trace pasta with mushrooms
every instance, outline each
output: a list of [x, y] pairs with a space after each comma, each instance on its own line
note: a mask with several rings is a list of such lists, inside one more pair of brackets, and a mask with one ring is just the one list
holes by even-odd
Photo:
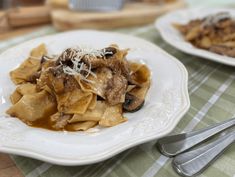
[[232, 57], [235, 57], [235, 20], [231, 17], [229, 13], [225, 12], [219, 12], [221, 13], [213, 14], [201, 19], [196, 19], [191, 21], [187, 24], [183, 25], [184, 24], [174, 24], [175, 28], [176, 28], [183, 34], [184, 38], [195, 46], [202, 49], [208, 50], [215, 53]]
[[123, 116], [123, 112], [133, 112], [137, 111], [143, 106], [146, 94], [150, 86], [150, 72], [147, 66], [143, 64], [131, 62], [126, 60], [128, 49], [121, 50], [117, 45], [112, 45], [100, 50], [78, 47], [68, 48], [59, 55], [49, 56], [45, 45], [42, 44], [32, 50], [29, 57], [17, 68], [10, 72], [11, 79], [17, 86], [14, 92], [11, 94], [10, 99], [13, 105], [5, 112], [11, 116], [16, 117], [31, 126], [44, 128], [52, 130], [84, 131], [97, 125], [105, 127], [112, 127], [128, 120]]

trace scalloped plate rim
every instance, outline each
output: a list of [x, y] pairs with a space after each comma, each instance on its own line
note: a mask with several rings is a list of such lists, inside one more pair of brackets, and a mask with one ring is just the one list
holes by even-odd
[[[71, 33], [82, 32], [86, 31], [90, 32], [107, 33], [114, 34], [121, 37], [129, 37], [137, 40], [142, 41], [147, 44], [152, 46], [156, 51], [161, 52], [165, 55], [171, 60], [175, 62], [176, 66], [180, 69], [182, 78], [181, 79], [181, 85], [182, 89], [180, 89], [184, 107], [181, 108], [174, 117], [174, 120], [164, 128], [161, 134], [156, 135], [155, 132], [150, 133], [144, 138], [137, 138], [131, 141], [125, 142], [120, 143], [119, 146], [107, 152], [102, 153], [96, 156], [91, 157], [86, 159], [80, 159], [75, 157], [74, 159], [49, 156], [38, 152], [34, 152], [33, 149], [22, 149], [19, 147], [4, 147], [4, 145], [0, 145], [0, 152], [8, 153], [25, 156], [51, 163], [61, 165], [71, 166], [80, 165], [85, 165], [99, 162], [107, 159], [134, 146], [139, 145], [166, 135], [172, 131], [183, 116], [188, 110], [190, 106], [190, 102], [189, 97], [187, 83], [188, 85], [188, 74], [186, 69], [183, 64], [174, 57], [169, 54], [154, 44], [150, 42], [140, 38], [123, 34], [112, 32], [108, 32], [92, 30], [74, 30], [76, 31], [64, 32], [62, 33], [49, 35], [30, 40], [11, 48], [10, 49], [16, 48], [20, 45], [24, 45], [40, 38], [47, 38], [53, 36], [58, 36]], [[8, 52], [9, 48], [8, 50], [0, 54], [1, 55]]]

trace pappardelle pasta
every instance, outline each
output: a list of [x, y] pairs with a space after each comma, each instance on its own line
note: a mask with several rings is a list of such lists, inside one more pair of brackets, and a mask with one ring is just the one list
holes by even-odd
[[183, 35], [186, 41], [188, 41], [195, 46], [202, 49], [208, 50], [215, 53], [232, 57], [235, 57], [235, 20], [229, 13], [225, 12], [221, 12], [219, 13], [210, 15], [205, 17], [206, 18], [192, 20], [190, 21], [186, 24], [173, 24], [175, 28], [179, 30]]
[[14, 92], [11, 94], [10, 99], [13, 105], [5, 112], [11, 116], [16, 117], [31, 126], [55, 130], [84, 131], [97, 125], [105, 127], [111, 127], [128, 120], [123, 116], [123, 112], [134, 112], [139, 110], [143, 106], [146, 94], [150, 86], [150, 71], [146, 65], [125, 60], [129, 49], [122, 50], [116, 45], [111, 45], [103, 49], [98, 50], [90, 48], [73, 47], [65, 50], [59, 55], [48, 55], [45, 44], [41, 44], [30, 52], [30, 56], [17, 68], [10, 72], [11, 79], [17, 86]]

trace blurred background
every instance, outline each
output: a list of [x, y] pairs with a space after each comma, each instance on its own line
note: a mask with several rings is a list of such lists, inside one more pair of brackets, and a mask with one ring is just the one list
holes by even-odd
[[235, 0], [0, 0], [0, 39], [8, 39], [9, 36], [12, 37], [26, 33], [43, 26], [48, 25], [53, 26], [56, 30], [61, 31], [76, 29], [113, 29], [127, 27], [132, 27], [150, 24], [159, 16], [170, 11], [176, 10], [181, 8], [209, 6], [228, 6], [232, 5], [235, 7]]
[[[45, 0], [0, 0], [0, 9], [7, 8], [14, 6], [23, 6], [38, 5], [43, 4], [47, 1]], [[186, 1], [189, 5], [204, 6], [208, 6], [215, 5], [213, 6], [224, 4], [230, 4], [235, 3], [234, 0], [186, 0]], [[62, 4], [68, 2], [68, 0], [52, 0], [53, 4], [54, 3]], [[163, 0], [143, 0], [146, 2], [152, 2], [156, 1], [163, 2]], [[136, 1], [140, 1], [142, 0], [138, 0]]]
[[1, 0], [0, 3], [0, 7], [2, 8], [6, 8], [4, 9], [16, 6], [23, 6], [38, 5], [42, 4], [46, 1], [42, 0]]

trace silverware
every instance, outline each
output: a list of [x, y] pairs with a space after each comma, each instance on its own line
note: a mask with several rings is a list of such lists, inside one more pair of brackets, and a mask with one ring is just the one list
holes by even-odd
[[166, 156], [171, 157], [181, 153], [204, 141], [213, 136], [235, 125], [235, 118], [217, 124], [201, 130], [188, 133], [183, 133], [181, 134], [164, 137], [158, 140], [157, 145], [157, 146], [161, 153], [165, 155]]
[[69, 5], [70, 9], [84, 11], [109, 11], [118, 10], [122, 8], [124, 4], [125, 0], [69, 0]]
[[188, 152], [183, 153], [175, 157], [172, 162], [172, 165], [176, 172], [182, 176], [190, 177], [195, 176], [201, 173], [228, 148], [231, 144], [235, 142], [235, 131], [232, 132], [227, 134], [221, 137], [220, 137], [215, 141], [209, 144]]

